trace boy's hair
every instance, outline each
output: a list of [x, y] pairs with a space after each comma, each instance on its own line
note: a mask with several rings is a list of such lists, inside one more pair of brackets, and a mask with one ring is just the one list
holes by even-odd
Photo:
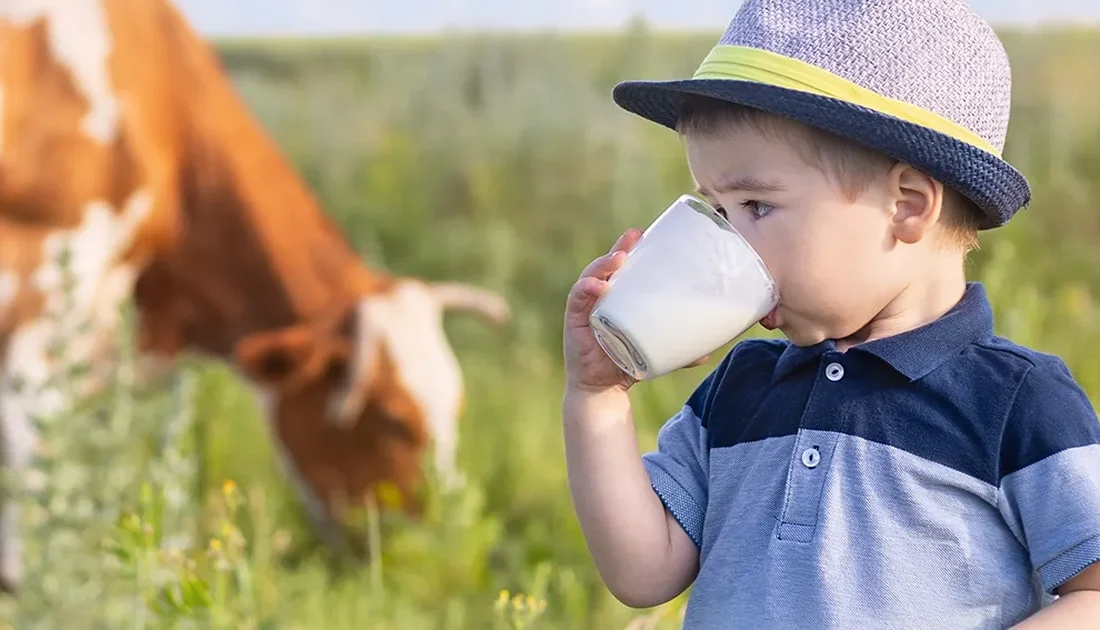
[[[677, 124], [677, 132], [682, 135], [695, 134], [717, 134], [736, 126], [744, 125], [771, 137], [790, 141], [806, 162], [834, 179], [848, 198], [854, 201], [874, 177], [890, 165], [891, 159], [875, 151], [836, 135], [762, 110], [697, 95], [685, 95]], [[939, 221], [941, 235], [948, 245], [962, 248], [964, 255], [979, 247], [977, 233], [981, 212], [974, 203], [954, 190], [945, 186], [944, 200]]]

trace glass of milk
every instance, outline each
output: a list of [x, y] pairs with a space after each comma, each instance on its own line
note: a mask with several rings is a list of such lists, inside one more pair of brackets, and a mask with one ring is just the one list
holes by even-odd
[[670, 206], [646, 229], [622, 266], [609, 280], [609, 290], [598, 300], [590, 316], [590, 324], [599, 345], [619, 368], [636, 380], [652, 379], [686, 366], [733, 340], [767, 315], [778, 304], [778, 292], [771, 275], [757, 253], [721, 214], [700, 198], [684, 194]]

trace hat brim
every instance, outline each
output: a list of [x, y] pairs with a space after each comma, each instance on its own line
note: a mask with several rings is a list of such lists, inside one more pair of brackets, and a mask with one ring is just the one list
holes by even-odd
[[682, 99], [687, 94], [699, 95], [759, 109], [787, 117], [851, 140], [919, 169], [972, 200], [985, 215], [978, 229], [991, 229], [1003, 225], [1030, 202], [1031, 192], [1026, 178], [1007, 162], [974, 146], [937, 131], [842, 100], [750, 81], [726, 79], [686, 79], [667, 81], [632, 80], [619, 83], [613, 90], [613, 100], [623, 109], [675, 131]]

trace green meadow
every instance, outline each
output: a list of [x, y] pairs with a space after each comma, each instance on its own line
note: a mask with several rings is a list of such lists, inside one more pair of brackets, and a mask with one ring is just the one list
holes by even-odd
[[[19, 603], [0, 601], [0, 619], [14, 628], [454, 629], [537, 628], [549, 629], [677, 628], [686, 594], [659, 609], [631, 610], [609, 596], [591, 562], [569, 501], [558, 412], [562, 382], [560, 328], [565, 295], [581, 269], [629, 226], [643, 227], [691, 184], [677, 136], [617, 109], [609, 94], [619, 79], [689, 76], [719, 34], [659, 34], [639, 24], [619, 34], [271, 41], [218, 41], [217, 48], [241, 95], [368, 264], [410, 275], [477, 282], [503, 292], [514, 306], [514, 321], [499, 331], [466, 314], [450, 315], [446, 327], [464, 370], [468, 402], [461, 426], [460, 462], [469, 484], [455, 496], [428, 487], [429, 508], [422, 521], [408, 522], [384, 510], [366, 510], [363, 524], [379, 551], [373, 563], [358, 566], [330, 555], [312, 536], [279, 467], [253, 400], [224, 366], [188, 359], [166, 385], [139, 389], [124, 361], [109, 392], [61, 418], [40, 419], [45, 447], [36, 466], [48, 479], [25, 499], [29, 575]], [[1009, 226], [987, 233], [970, 261], [970, 277], [986, 283], [1004, 336], [1062, 356], [1091, 396], [1100, 398], [1100, 247], [1100, 100], [1100, 31], [1008, 32], [1003, 36], [1013, 62], [1015, 107], [1005, 154], [1033, 183], [1034, 202]], [[639, 385], [633, 393], [640, 449], [653, 448], [658, 429], [720, 356], [709, 364]]]

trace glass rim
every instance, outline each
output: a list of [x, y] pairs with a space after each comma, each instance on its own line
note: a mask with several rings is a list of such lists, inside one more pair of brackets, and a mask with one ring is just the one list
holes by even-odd
[[736, 236], [752, 254], [757, 262], [758, 268], [762, 271], [777, 302], [779, 301], [779, 292], [775, 280], [768, 267], [758, 252], [730, 222], [726, 217], [721, 214], [709, 203], [695, 194], [685, 193], [678, 198], [676, 203], [681, 203], [712, 220], [720, 228]]

